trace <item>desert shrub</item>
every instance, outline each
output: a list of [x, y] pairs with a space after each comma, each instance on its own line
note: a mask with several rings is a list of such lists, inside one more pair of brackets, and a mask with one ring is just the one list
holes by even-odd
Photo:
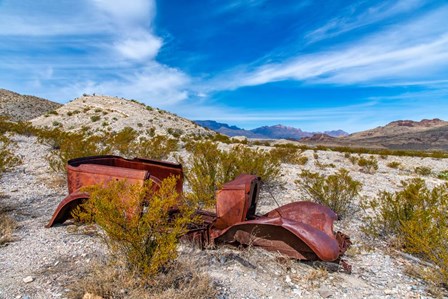
[[100, 108], [95, 108], [94, 111], [95, 112], [97, 113], [102, 112], [102, 109]]
[[304, 169], [300, 175], [301, 180], [297, 180], [296, 184], [302, 187], [308, 196], [314, 201], [327, 206], [337, 213], [339, 217], [345, 217], [353, 201], [358, 195], [362, 185], [351, 177], [346, 169], [341, 168], [334, 174], [327, 177]]
[[218, 142], [227, 143], [225, 144], [230, 144], [231, 142], [230, 138], [228, 136], [218, 133], [216, 134], [212, 137], [212, 139], [213, 141]]
[[135, 152], [136, 156], [153, 159], [160, 160], [164, 160], [168, 158], [169, 154], [177, 150], [178, 146], [178, 141], [174, 139], [171, 139], [166, 136], [162, 135], [158, 135], [148, 140], [144, 140], [139, 143]]
[[390, 162], [386, 165], [390, 168], [396, 169], [400, 167], [401, 165], [401, 163], [397, 161], [393, 161], [391, 162]]
[[359, 160], [359, 157], [355, 156], [349, 156], [348, 158], [350, 162], [354, 165], [357, 165]]
[[272, 149], [271, 149], [270, 153], [273, 158], [279, 160], [283, 163], [285, 163], [303, 165], [307, 163], [308, 159], [306, 156], [301, 156], [301, 152], [298, 148], [290, 147], [276, 147]]
[[22, 162], [20, 158], [13, 153], [12, 148], [14, 146], [14, 142], [10, 140], [7, 136], [4, 135], [0, 135], [0, 176], [1, 176], [3, 172], [13, 167], [18, 165]]
[[431, 168], [423, 166], [418, 166], [420, 167], [415, 167], [414, 172], [419, 175], [426, 176], [430, 175], [432, 172]]
[[368, 158], [361, 157], [358, 161], [358, 165], [362, 167], [362, 171], [366, 172], [367, 173], [374, 173], [378, 168], [378, 163], [377, 159], [373, 156], [371, 156]]
[[243, 145], [239, 145], [234, 147], [227, 153], [228, 157], [228, 161], [233, 164], [235, 168], [231, 178], [232, 179], [242, 173], [257, 175], [261, 177], [263, 181], [268, 182], [275, 180], [280, 174], [280, 161], [277, 157], [273, 157], [270, 153], [262, 150], [255, 150]]
[[185, 170], [187, 180], [192, 191], [189, 195], [194, 200], [202, 203], [205, 205], [210, 205], [214, 203], [216, 189], [221, 187], [226, 182], [232, 180], [240, 174], [244, 173], [258, 175], [266, 182], [273, 182], [280, 174], [280, 161], [267, 152], [260, 150], [255, 150], [243, 145], [234, 146], [227, 151], [221, 151], [216, 143], [209, 141], [203, 142], [191, 142], [186, 144], [186, 149], [191, 152], [189, 163]]
[[94, 122], [98, 121], [102, 118], [98, 115], [94, 115], [90, 117], [91, 121]]
[[11, 242], [14, 240], [13, 235], [14, 230], [16, 229], [17, 225], [16, 221], [4, 212], [0, 211], [0, 246]]
[[445, 214], [448, 209], [448, 183], [443, 184], [435, 187], [431, 190], [426, 186], [425, 181], [419, 178], [416, 178], [406, 182], [402, 182], [403, 189], [394, 193], [384, 192], [380, 192], [378, 197], [367, 201], [362, 205], [364, 209], [368, 209], [373, 211], [373, 215], [365, 217], [363, 230], [367, 233], [376, 237], [393, 237], [397, 239], [396, 244], [400, 244], [405, 251], [418, 255], [431, 262], [436, 266], [430, 276], [425, 277], [438, 284], [446, 283], [448, 280], [448, 245], [447, 241], [448, 231], [448, 219]]
[[172, 135], [173, 137], [178, 138], [183, 134], [183, 130], [182, 129], [178, 129], [168, 128], [168, 133]]
[[112, 149], [119, 152], [119, 154], [123, 155], [127, 157], [134, 156], [137, 148], [137, 143], [136, 145], [138, 135], [137, 131], [130, 127], [125, 127], [120, 131], [116, 133], [112, 134], [107, 142], [112, 146]]
[[312, 154], [314, 155], [313, 156], [315, 160], [318, 160], [319, 156], [316, 152]]
[[74, 133], [64, 132], [58, 129], [48, 131], [44, 131], [40, 133], [38, 139], [43, 143], [50, 145], [52, 149], [49, 155], [46, 157], [50, 167], [54, 171], [60, 173], [65, 173], [65, 167], [68, 160], [80, 157], [96, 155], [101, 155], [110, 153], [110, 148], [103, 145], [103, 136], [93, 136], [95, 135], [88, 136], [84, 133]]
[[[177, 246], [179, 239], [187, 230], [187, 226], [192, 220], [193, 209], [176, 191], [177, 178], [173, 176], [162, 181], [159, 188], [154, 188], [150, 180], [143, 185], [129, 183], [125, 181], [111, 181], [105, 186], [91, 186], [84, 189], [90, 194], [90, 199], [74, 212], [75, 218], [80, 220], [93, 219], [105, 232], [107, 237], [104, 239], [114, 255], [125, 257], [127, 268], [144, 276], [150, 276], [156, 274], [165, 265], [177, 257]], [[171, 217], [173, 206], [179, 211], [176, 217]]]
[[445, 171], [441, 171], [438, 175], [437, 177], [440, 179], [447, 180], [448, 180], [448, 170], [443, 170]]
[[388, 155], [382, 154], [380, 156], [381, 159], [386, 160], [388, 159]]
[[72, 111], [68, 111], [67, 114], [67, 116], [72, 116], [73, 114], [73, 112]]

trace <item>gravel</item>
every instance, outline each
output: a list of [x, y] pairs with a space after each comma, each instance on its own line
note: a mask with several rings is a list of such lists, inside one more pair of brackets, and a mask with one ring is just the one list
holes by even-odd
[[[427, 285], [421, 280], [408, 275], [406, 269], [413, 263], [401, 255], [394, 254], [384, 242], [371, 242], [360, 230], [362, 212], [358, 211], [335, 224], [337, 228], [351, 236], [354, 244], [344, 258], [354, 269], [350, 275], [334, 269], [334, 265], [323, 263], [298, 262], [258, 248], [239, 249], [231, 246], [225, 246], [212, 250], [198, 250], [185, 243], [180, 246], [180, 258], [194, 261], [200, 271], [206, 272], [212, 277], [221, 293], [219, 298], [432, 298]], [[106, 249], [95, 235], [85, 235], [71, 222], [50, 229], [44, 228], [57, 205], [67, 194], [66, 187], [57, 185], [58, 177], [50, 173], [45, 158], [50, 148], [38, 143], [35, 137], [16, 136], [17, 153], [21, 155], [24, 163], [4, 175], [0, 180], [0, 203], [13, 211], [9, 214], [19, 223], [15, 235], [16, 241], [0, 248], [0, 298], [65, 298], [72, 282], [87, 274], [92, 261], [102, 258], [106, 253]], [[436, 173], [448, 169], [448, 159], [440, 159], [409, 157], [390, 157], [383, 159], [377, 156], [379, 168], [375, 174], [364, 174], [341, 153], [328, 151], [317, 151], [321, 164], [333, 163], [336, 167], [318, 168], [314, 162], [313, 151], [305, 151], [310, 161], [304, 166], [283, 164], [282, 169], [281, 185], [272, 188], [271, 192], [280, 204], [305, 199], [298, 185], [294, 183], [303, 168], [329, 175], [341, 167], [348, 169], [353, 177], [363, 183], [362, 196], [369, 197], [375, 196], [380, 190], [394, 191], [400, 189], [400, 181], [416, 176], [413, 171], [416, 166], [430, 167]], [[259, 212], [263, 213], [275, 208], [276, 205], [266, 189], [260, 193]], [[431, 187], [443, 182], [432, 175], [424, 178]], [[385, 165], [392, 161], [399, 161], [403, 169], [392, 169]]]

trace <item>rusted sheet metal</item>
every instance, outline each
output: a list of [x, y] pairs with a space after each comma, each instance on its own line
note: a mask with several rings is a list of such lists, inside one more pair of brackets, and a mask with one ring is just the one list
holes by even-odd
[[261, 182], [260, 178], [254, 175], [242, 174], [234, 180], [223, 185], [221, 190], [217, 191], [216, 198], [216, 212], [217, 218], [214, 227], [218, 229], [223, 229], [239, 222], [251, 219], [255, 216], [255, 212], [259, 189]]
[[[333, 231], [333, 223], [337, 218], [337, 214], [327, 207], [309, 201], [295, 202], [280, 207], [262, 216], [255, 216], [255, 212], [260, 184], [260, 180], [257, 176], [242, 175], [233, 181], [225, 184], [221, 190], [217, 192], [216, 214], [217, 218], [210, 231], [211, 240], [216, 243], [236, 243], [259, 246], [272, 251], [277, 251], [297, 259], [314, 260], [319, 259], [325, 261], [335, 261], [344, 253], [350, 243], [349, 238], [342, 234], [335, 235]], [[248, 207], [252, 207], [251, 214]]]
[[183, 174], [181, 165], [172, 163], [153, 160], [137, 158], [132, 160], [126, 159], [116, 156], [92, 156], [69, 160], [67, 167], [67, 174], [69, 195], [58, 205], [50, 221], [46, 227], [50, 227], [57, 223], [62, 223], [71, 217], [71, 211], [84, 200], [89, 198], [88, 194], [78, 192], [83, 187], [99, 184], [104, 185], [113, 180], [125, 180], [130, 184], [138, 184], [143, 185], [146, 180], [152, 180], [156, 186], [160, 185], [160, 181], [171, 175], [179, 177], [176, 187], [178, 193], [181, 194], [183, 186]]

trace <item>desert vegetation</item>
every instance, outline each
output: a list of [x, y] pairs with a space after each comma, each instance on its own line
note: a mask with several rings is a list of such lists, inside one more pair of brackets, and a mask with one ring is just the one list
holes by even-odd
[[346, 169], [339, 169], [336, 173], [326, 177], [322, 175], [307, 170], [303, 170], [300, 175], [300, 179], [295, 182], [302, 190], [304, 190], [310, 199], [316, 202], [324, 205], [330, 208], [337, 213], [339, 217], [345, 217], [353, 206], [352, 207], [353, 202], [359, 194], [361, 187], [361, 183], [355, 180], [351, 177]]
[[417, 255], [433, 264], [428, 270], [419, 272], [422, 277], [438, 285], [445, 286], [448, 279], [448, 245], [447, 241], [448, 231], [448, 221], [446, 214], [448, 207], [448, 183], [442, 184], [429, 189], [423, 179], [418, 178], [403, 182], [403, 190], [392, 193], [384, 191], [380, 192], [377, 197], [364, 202], [363, 207], [366, 211], [364, 230], [370, 235], [392, 241], [401, 250]]

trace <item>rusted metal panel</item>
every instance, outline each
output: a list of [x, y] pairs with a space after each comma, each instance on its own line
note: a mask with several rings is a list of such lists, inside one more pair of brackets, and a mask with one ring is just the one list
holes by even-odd
[[[161, 181], [171, 175], [178, 177], [176, 188], [178, 193], [181, 194], [183, 189], [183, 174], [181, 165], [167, 162], [137, 158], [132, 160], [126, 159], [116, 156], [93, 156], [74, 159], [68, 161], [67, 170], [67, 175], [69, 195], [57, 207], [50, 221], [46, 227], [50, 227], [58, 223], [62, 223], [71, 217], [71, 211], [83, 201], [78, 197], [80, 189], [84, 187], [98, 184], [105, 185], [109, 182], [115, 180], [124, 180], [130, 184], [136, 184], [143, 185], [146, 180], [153, 180], [155, 188], [159, 186]], [[88, 194], [84, 193], [82, 200], [88, 198]]]
[[223, 185], [221, 190], [217, 191], [216, 198], [216, 212], [217, 218], [215, 226], [218, 229], [223, 229], [239, 222], [247, 220], [254, 216], [258, 197], [259, 187], [261, 183], [261, 179], [257, 176], [253, 175], [242, 174], [234, 180]]

